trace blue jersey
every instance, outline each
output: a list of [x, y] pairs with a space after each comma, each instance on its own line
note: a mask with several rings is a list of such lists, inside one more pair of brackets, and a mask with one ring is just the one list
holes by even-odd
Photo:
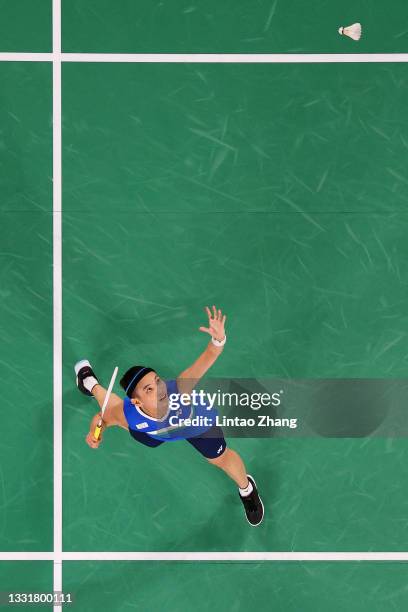
[[[179, 440], [198, 436], [209, 430], [212, 426], [216, 424], [217, 409], [208, 407], [204, 402], [198, 402], [186, 405], [175, 398], [173, 394], [179, 395], [176, 380], [165, 381], [169, 398], [173, 395], [171, 403], [165, 416], [160, 419], [156, 419], [147, 415], [137, 406], [132, 403], [129, 397], [125, 397], [124, 402], [124, 414], [130, 429], [136, 431], [143, 432], [155, 439], [162, 440]], [[184, 424], [185, 419], [192, 420], [191, 424]]]

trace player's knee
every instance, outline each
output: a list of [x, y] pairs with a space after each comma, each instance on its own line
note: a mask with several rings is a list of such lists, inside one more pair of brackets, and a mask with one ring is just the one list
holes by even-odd
[[229, 449], [226, 448], [223, 453], [219, 456], [214, 458], [207, 458], [208, 462], [221, 468], [225, 465], [228, 459]]

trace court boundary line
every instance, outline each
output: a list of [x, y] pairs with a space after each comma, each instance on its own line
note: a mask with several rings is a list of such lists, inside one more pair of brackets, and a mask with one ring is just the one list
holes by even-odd
[[[64, 53], [60, 51], [58, 55], [61, 62], [66, 63], [74, 62], [109, 63], [286, 63], [404, 63], [408, 62], [408, 53], [370, 54], [359, 53], [341, 54], [214, 54], [150, 54], [136, 53], [132, 54], [108, 53]], [[24, 53], [0, 52], [0, 61], [37, 61], [54, 62], [54, 53]], [[58, 37], [60, 42], [61, 30]]]
[[[61, 60], [61, 0], [53, 0], [52, 9], [52, 42], [53, 46], [52, 63], [52, 126], [53, 160], [52, 176], [53, 184], [53, 420], [53, 567], [53, 592], [62, 592], [62, 420], [62, 92], [61, 73], [62, 69]], [[61, 609], [60, 605], [54, 604], [53, 608], [54, 612]]]
[[[380, 562], [385, 561], [408, 562], [408, 552], [304, 552], [300, 551], [260, 552], [241, 551], [213, 552], [137, 552], [85, 551], [83, 552], [61, 552], [61, 561], [185, 561], [205, 561], [209, 562], [226, 561], [238, 562], [243, 561], [295, 561], [335, 562], [339, 561], [348, 562]], [[54, 552], [0, 552], [0, 561], [54, 561]]]

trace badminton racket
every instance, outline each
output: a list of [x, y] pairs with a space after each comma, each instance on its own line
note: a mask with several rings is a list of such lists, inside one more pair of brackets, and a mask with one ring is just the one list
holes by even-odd
[[99, 439], [102, 428], [103, 416], [111, 394], [114, 385], [118, 370], [118, 367], [116, 366], [112, 375], [111, 379], [101, 410], [101, 416], [95, 428], [94, 433], [94, 437], [97, 441]]

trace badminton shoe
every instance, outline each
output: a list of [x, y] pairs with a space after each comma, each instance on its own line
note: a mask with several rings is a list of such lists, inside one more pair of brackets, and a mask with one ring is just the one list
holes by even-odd
[[255, 481], [250, 475], [247, 475], [248, 479], [252, 486], [253, 490], [249, 495], [244, 496], [239, 493], [240, 498], [243, 504], [248, 522], [253, 526], [258, 526], [262, 522], [264, 515], [264, 507], [261, 499], [258, 493]]
[[92, 396], [91, 392], [93, 387], [99, 382], [88, 360], [82, 360], [78, 362], [74, 366], [76, 377], [76, 383], [79, 390], [85, 395]]

